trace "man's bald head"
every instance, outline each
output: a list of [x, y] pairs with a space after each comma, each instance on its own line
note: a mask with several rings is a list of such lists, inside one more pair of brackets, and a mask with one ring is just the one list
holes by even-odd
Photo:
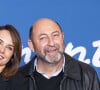
[[51, 24], [53, 26], [54, 25], [59, 28], [59, 29], [62, 33], [61, 25], [60, 27], [59, 23], [49, 18], [41, 18], [39, 19], [32, 25], [30, 29], [29, 37], [31, 40], [31, 38], [35, 32], [36, 29], [37, 31], [37, 28], [41, 28], [41, 29], [46, 26], [51, 27]]

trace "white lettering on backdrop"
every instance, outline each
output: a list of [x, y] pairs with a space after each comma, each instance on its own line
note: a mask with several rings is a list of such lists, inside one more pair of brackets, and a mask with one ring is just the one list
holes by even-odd
[[[87, 55], [86, 48], [83, 46], [73, 47], [75, 46], [71, 43], [73, 42], [69, 42], [65, 48], [65, 52], [71, 56], [73, 57], [75, 55], [79, 53], [80, 53], [78, 59], [79, 60], [88, 64], [92, 63], [95, 67], [100, 67], [100, 40], [96, 40], [98, 41], [93, 41], [92, 44], [93, 47], [96, 47], [96, 50], [92, 58], [92, 59], [91, 61], [88, 57], [86, 60], [86, 53]], [[30, 60], [32, 52], [31, 51], [29, 48], [30, 47], [26, 47], [22, 49], [22, 56], [26, 56], [24, 58], [24, 62], [25, 64], [29, 62], [31, 59]]]

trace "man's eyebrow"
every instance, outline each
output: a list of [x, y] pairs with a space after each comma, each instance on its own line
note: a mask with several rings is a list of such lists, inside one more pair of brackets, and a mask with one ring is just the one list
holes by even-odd
[[47, 36], [45, 35], [47, 34], [43, 33], [38, 36]]
[[[46, 36], [48, 34], [42, 33], [38, 36]], [[55, 31], [50, 34], [59, 33], [59, 31]]]
[[55, 33], [59, 33], [59, 31], [56, 31], [52, 32], [52, 34]]

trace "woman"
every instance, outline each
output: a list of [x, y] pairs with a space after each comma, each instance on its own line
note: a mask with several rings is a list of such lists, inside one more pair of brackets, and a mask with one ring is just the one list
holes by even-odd
[[21, 44], [21, 40], [18, 32], [14, 26], [10, 25], [3, 25], [5, 26], [0, 26], [0, 90], [6, 90], [6, 89], [8, 90], [8, 85], [7, 87], [9, 79], [9, 78], [15, 74], [17, 72], [19, 64], [21, 57], [21, 51], [22, 47]]

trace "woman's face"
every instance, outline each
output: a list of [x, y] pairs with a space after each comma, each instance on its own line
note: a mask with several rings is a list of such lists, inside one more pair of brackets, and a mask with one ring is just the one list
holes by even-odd
[[10, 34], [9, 31], [5, 30], [0, 30], [0, 67], [5, 67], [6, 65], [10, 60], [13, 55], [14, 51], [14, 45]]

